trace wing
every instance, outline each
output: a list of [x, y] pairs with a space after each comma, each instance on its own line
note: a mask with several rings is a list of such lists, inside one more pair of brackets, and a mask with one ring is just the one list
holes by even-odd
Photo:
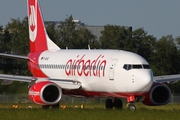
[[175, 74], [177, 75], [170, 75], [158, 76], [154, 76], [153, 79], [155, 82], [165, 82], [169, 83], [173, 82], [171, 83], [176, 82], [180, 80], [180, 74]]
[[13, 58], [23, 60], [28, 60], [30, 59], [26, 56], [17, 55], [9, 54], [0, 53], [0, 56], [8, 58]]
[[12, 75], [0, 74], [0, 79], [3, 80], [1, 84], [2, 85], [8, 85], [12, 83], [14, 81], [27, 82], [32, 82], [30, 81], [34, 80], [34, 78], [30, 76], [26, 76]]
[[81, 88], [81, 83], [79, 81], [71, 79], [59, 79], [43, 78], [35, 78], [31, 76], [24, 76], [14, 75], [10, 75], [0, 74], [0, 79], [3, 80], [1, 84], [2, 85], [8, 85], [12, 83], [13, 81], [28, 82], [31, 84], [35, 83], [36, 81], [40, 82], [41, 81], [49, 81], [53, 82], [57, 84], [63, 89], [67, 89], [71, 90], [73, 89], [77, 89]]
[[[63, 89], [68, 89], [72, 90], [73, 89], [77, 89], [81, 88], [81, 83], [79, 81], [71, 79], [59, 79], [43, 78], [35, 78], [31, 76], [24, 76], [14, 75], [10, 75], [0, 74], [0, 79], [3, 80], [1, 84], [4, 85], [8, 85], [12, 83], [13, 81], [28, 82], [31, 84], [33, 84], [37, 81], [49, 81], [53, 82], [57, 84]], [[23, 60], [28, 60], [30, 59], [26, 56], [16, 55], [8, 54], [0, 53], [0, 56], [8, 58], [13, 58]]]
[[27, 82], [31, 82], [32, 79], [33, 81], [33, 77], [27, 76], [11, 75], [1, 74], [0, 75], [0, 79], [10, 81], [14, 81]]

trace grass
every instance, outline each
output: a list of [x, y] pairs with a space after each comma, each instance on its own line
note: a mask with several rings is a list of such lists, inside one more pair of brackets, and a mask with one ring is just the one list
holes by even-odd
[[[40, 106], [33, 104], [19, 104], [19, 108], [17, 109], [13, 109], [12, 106], [14, 104], [0, 104], [0, 119], [3, 120], [54, 120], [153, 120], [161, 120], [180, 119], [180, 104], [169, 104], [164, 106], [150, 107], [140, 104], [136, 104], [137, 108], [137, 110], [135, 111], [131, 111], [127, 110], [125, 106], [122, 106], [125, 108], [122, 110], [115, 110], [117, 109], [107, 110], [105, 109], [103, 104], [85, 104], [85, 108], [83, 109], [79, 108], [75, 108], [75, 104], [66, 104], [68, 108], [64, 109], [41, 109], [41, 106]], [[29, 110], [28, 106], [32, 106], [34, 108], [30, 109]], [[77, 104], [78, 107], [81, 104]]]

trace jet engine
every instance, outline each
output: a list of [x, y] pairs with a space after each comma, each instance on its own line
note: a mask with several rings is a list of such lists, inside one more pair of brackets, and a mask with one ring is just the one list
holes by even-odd
[[169, 88], [169, 87], [164, 84], [160, 83], [155, 83], [154, 81], [154, 84], [152, 86], [150, 90], [145, 96], [144, 100], [141, 102], [145, 104], [145, 105], [154, 106], [164, 105], [170, 102], [171, 96], [171, 92]]
[[56, 84], [52, 82], [46, 81], [41, 82], [35, 83], [34, 86], [33, 84], [29, 90], [29, 93], [28, 93], [30, 100], [32, 100], [34, 103], [44, 105], [53, 105], [58, 104], [60, 100], [62, 95], [62, 91], [61, 87]]

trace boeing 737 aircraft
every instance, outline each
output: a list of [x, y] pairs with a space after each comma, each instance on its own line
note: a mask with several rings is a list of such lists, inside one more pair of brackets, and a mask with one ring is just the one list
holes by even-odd
[[136, 109], [134, 102], [141, 102], [147, 105], [154, 106], [163, 105], [167, 104], [170, 100], [171, 96], [171, 92], [169, 88], [161, 82], [175, 81], [180, 79], [180, 75], [163, 76], [153, 77], [153, 73], [149, 66], [149, 63], [142, 57], [135, 53], [119, 50], [74, 50], [60, 49], [48, 36], [44, 24], [38, 0], [27, 0], [29, 28], [30, 52], [27, 56], [14, 55], [10, 54], [0, 54], [1, 57], [10, 57], [10, 58], [26, 60], [28, 62], [28, 66], [33, 76], [31, 77], [27, 76], [23, 76], [7, 75], [0, 74], [0, 79], [3, 79], [2, 85], [6, 85], [12, 83], [12, 81], [21, 81], [30, 83], [30, 88], [28, 93], [29, 97], [34, 103], [39, 104], [46, 108], [50, 106], [54, 108], [55, 107], [59, 107], [60, 99], [61, 101], [62, 94], [68, 95], [76, 97], [106, 97], [107, 99], [105, 105], [106, 108], [122, 108], [122, 102], [121, 98], [126, 98], [128, 103], [128, 108], [133, 110]]

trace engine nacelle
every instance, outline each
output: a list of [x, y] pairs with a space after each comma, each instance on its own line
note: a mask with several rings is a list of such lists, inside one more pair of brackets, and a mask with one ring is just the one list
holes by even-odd
[[154, 106], [164, 105], [170, 102], [171, 96], [171, 92], [169, 88], [169, 87], [164, 84], [160, 83], [154, 83], [150, 90], [145, 96], [144, 100], [141, 102], [145, 104], [145, 105]]
[[62, 95], [62, 89], [60, 88], [61, 87], [52, 82], [46, 81], [43, 82], [40, 82], [36, 83], [30, 87], [32, 88], [29, 89], [29, 93], [28, 93], [30, 100], [32, 100], [34, 103], [44, 105], [54, 105], [58, 103], [59, 103], [60, 100]]

